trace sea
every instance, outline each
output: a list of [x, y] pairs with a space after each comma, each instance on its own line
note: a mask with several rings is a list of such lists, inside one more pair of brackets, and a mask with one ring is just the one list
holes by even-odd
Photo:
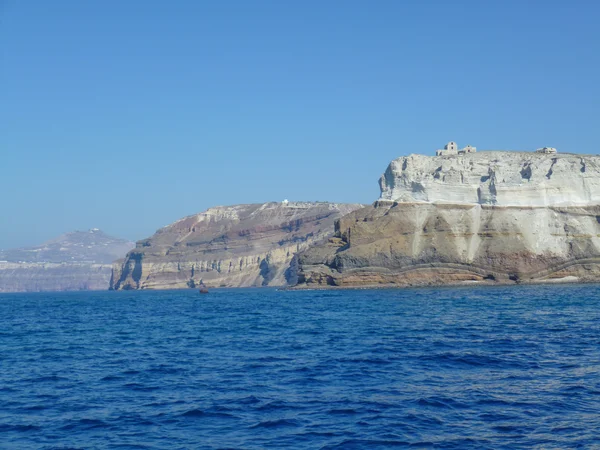
[[272, 289], [216, 289], [203, 296], [197, 290], [0, 294], [0, 449], [392, 449], [543, 449], [600, 448], [600, 285], [547, 285], [539, 286], [433, 288], [381, 290], [289, 291]]

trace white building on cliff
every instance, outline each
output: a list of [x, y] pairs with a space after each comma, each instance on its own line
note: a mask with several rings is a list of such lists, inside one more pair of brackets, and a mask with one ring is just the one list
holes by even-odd
[[470, 153], [475, 153], [477, 148], [470, 145], [468, 145], [462, 149], [458, 149], [456, 142], [452, 141], [444, 146], [444, 149], [440, 149], [436, 151], [436, 156], [441, 156], [456, 155]]
[[548, 147], [544, 147], [536, 150], [537, 153], [553, 154], [557, 153], [557, 149], [556, 148]]

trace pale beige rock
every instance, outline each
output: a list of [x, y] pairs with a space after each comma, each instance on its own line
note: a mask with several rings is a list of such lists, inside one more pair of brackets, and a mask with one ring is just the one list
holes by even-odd
[[409, 155], [392, 161], [380, 179], [381, 199], [400, 202], [429, 202], [470, 203], [511, 206], [585, 205], [600, 202], [600, 157], [588, 155], [487, 151], [462, 155], [438, 156]]
[[337, 221], [335, 238], [298, 254], [300, 286], [430, 285], [459, 283], [536, 282], [559, 279], [563, 282], [600, 280], [600, 157], [594, 156], [532, 153], [482, 152], [470, 154], [434, 157], [412, 155], [394, 160], [380, 180], [381, 199], [370, 206], [353, 212]]

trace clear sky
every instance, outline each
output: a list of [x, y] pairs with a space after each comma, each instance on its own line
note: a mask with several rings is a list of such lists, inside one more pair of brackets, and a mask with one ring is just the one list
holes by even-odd
[[98, 227], [111, 234], [135, 240], [150, 236], [157, 228], [214, 205], [289, 200], [322, 200], [371, 203], [379, 196], [377, 181], [391, 159], [411, 153], [432, 153], [450, 140], [484, 149], [531, 149], [550, 145], [562, 151], [597, 153], [600, 149], [600, 1], [445, 1], [363, 1], [158, 1], [0, 0], [0, 248], [37, 244], [66, 231]]

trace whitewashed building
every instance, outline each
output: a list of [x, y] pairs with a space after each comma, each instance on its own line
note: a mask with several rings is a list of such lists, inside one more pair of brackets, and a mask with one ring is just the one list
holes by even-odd
[[436, 151], [436, 156], [443, 156], [456, 155], [470, 153], [475, 153], [477, 148], [470, 145], [468, 145], [462, 149], [458, 149], [457, 142], [451, 141], [443, 147], [445, 149], [440, 149]]
[[553, 154], [557, 153], [557, 149], [556, 148], [548, 147], [543, 147], [536, 150], [537, 153]]

